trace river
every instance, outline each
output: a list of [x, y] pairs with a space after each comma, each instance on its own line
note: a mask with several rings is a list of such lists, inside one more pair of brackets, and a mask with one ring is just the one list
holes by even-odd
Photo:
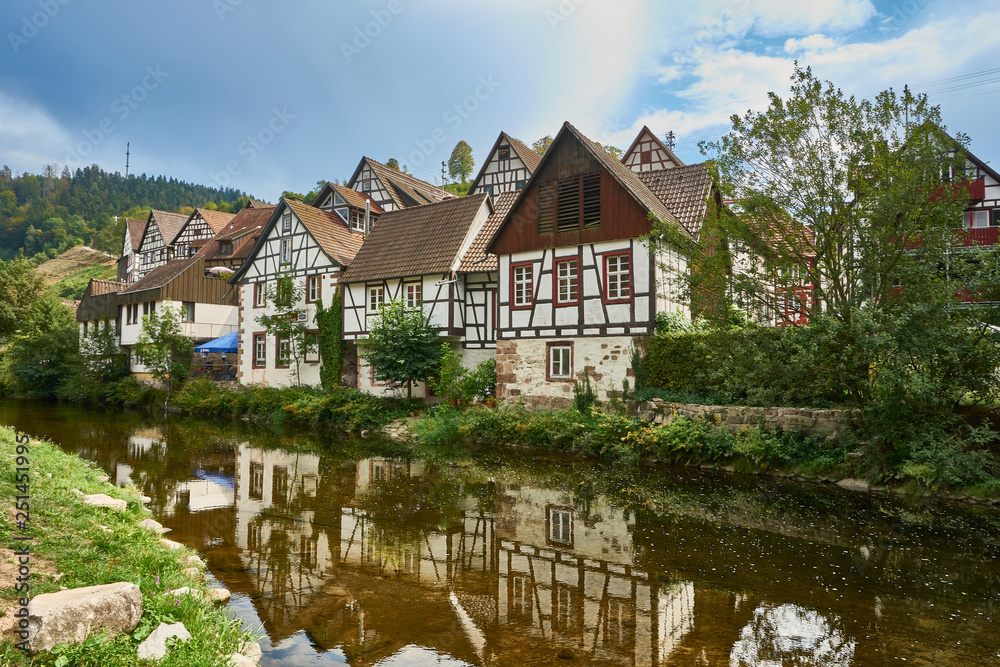
[[233, 593], [229, 609], [262, 634], [263, 665], [618, 665], [840, 666], [1000, 664], [1000, 629], [995, 625], [1000, 598], [1000, 512], [938, 500], [852, 493], [830, 486], [679, 468], [635, 469], [536, 453], [424, 448], [186, 418], [155, 421], [140, 414], [0, 399], [0, 422], [52, 440], [67, 450], [98, 463], [117, 485], [133, 484], [154, 499], [150, 509], [174, 539], [202, 552], [212, 576]]

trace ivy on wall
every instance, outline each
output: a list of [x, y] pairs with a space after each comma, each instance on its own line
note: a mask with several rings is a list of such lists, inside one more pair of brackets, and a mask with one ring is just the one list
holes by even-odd
[[322, 302], [317, 303], [316, 321], [319, 331], [319, 349], [321, 361], [320, 375], [322, 386], [326, 391], [339, 386], [341, 377], [343, 363], [342, 318], [342, 294], [340, 289], [336, 290], [329, 306], [325, 308]]

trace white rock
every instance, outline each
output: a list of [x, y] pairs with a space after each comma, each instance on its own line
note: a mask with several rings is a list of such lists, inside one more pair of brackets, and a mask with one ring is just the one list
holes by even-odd
[[104, 482], [108, 482], [110, 478], [109, 477], [109, 476], [105, 474], [106, 475], [100, 475], [98, 478], [99, 481]]
[[103, 630], [110, 636], [132, 631], [138, 624], [142, 614], [142, 593], [137, 585], [126, 582], [79, 588], [35, 596], [29, 603], [29, 648], [34, 652], [47, 651], [57, 644], [83, 641], [89, 633]]
[[172, 595], [179, 597], [182, 597], [186, 595], [190, 595], [196, 598], [202, 598], [202, 592], [197, 589], [193, 589], [189, 587], [185, 586], [180, 588], [167, 591], [167, 594]]
[[152, 519], [144, 519], [139, 522], [138, 525], [160, 535], [165, 534], [170, 529], [165, 529], [162, 524]]
[[257, 663], [243, 655], [238, 653], [229, 655], [227, 664], [233, 667], [254, 667]]
[[182, 622], [168, 624], [162, 623], [138, 646], [137, 655], [140, 660], [156, 660], [162, 658], [166, 655], [166, 641], [171, 638], [177, 638], [182, 641], [188, 641], [192, 637]]
[[227, 589], [221, 588], [216, 588], [214, 589], [209, 589], [208, 592], [209, 598], [214, 602], [221, 604], [227, 604], [231, 597], [231, 593]]
[[103, 532], [109, 534], [113, 534], [112, 530], [106, 526], [98, 524], [97, 527]]
[[245, 642], [240, 645], [239, 653], [245, 656], [253, 662], [253, 664], [258, 664], [262, 656], [262, 652], [258, 642]]
[[207, 567], [204, 561], [198, 556], [193, 554], [187, 556], [182, 559], [182, 562], [196, 567], [205, 568]]
[[92, 494], [83, 496], [84, 503], [88, 505], [103, 507], [107, 507], [124, 512], [127, 508], [127, 504], [125, 500], [113, 498], [105, 494]]
[[70, 490], [72, 491], [70, 492], [78, 496], [84, 496], [83, 492], [78, 489], [74, 488]]
[[167, 539], [161, 539], [160, 544], [168, 549], [173, 550], [183, 549], [184, 545], [174, 541]]
[[190, 579], [197, 580], [202, 578], [202, 574], [201, 570], [195, 567], [189, 567], [182, 570], [182, 574], [186, 577]]
[[865, 480], [849, 478], [838, 480], [837, 485], [842, 488], [854, 491], [866, 491], [870, 490], [870, 484]]

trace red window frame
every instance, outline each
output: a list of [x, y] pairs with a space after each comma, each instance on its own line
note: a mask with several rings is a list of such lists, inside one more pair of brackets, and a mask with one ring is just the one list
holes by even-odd
[[[410, 282], [404, 283], [404, 288], [403, 290], [405, 302], [407, 308], [422, 308], [423, 304], [422, 291], [422, 281], [420, 282]], [[415, 288], [417, 298], [415, 304], [411, 304], [410, 291]]]
[[[553, 302], [556, 307], [571, 306], [579, 305], [580, 299], [580, 265], [579, 256], [556, 257], [554, 261], [553, 278]], [[565, 263], [573, 262], [576, 267], [575, 279], [576, 295], [574, 299], [565, 301], [560, 301], [559, 280], [560, 282], [559, 269], [559, 265]]]
[[[510, 266], [510, 308], [514, 310], [523, 310], [533, 308], [534, 284], [534, 262], [526, 262], [512, 263]], [[530, 282], [527, 303], [518, 306], [515, 298], [516, 294], [515, 270], [526, 266], [529, 270]]]
[[[252, 336], [252, 348], [251, 352], [252, 366], [254, 368], [266, 368], [266, 332], [254, 332]], [[262, 339], [264, 348], [264, 358], [262, 361], [258, 360], [257, 353], [257, 343], [258, 339]]]
[[[558, 341], [556, 342], [550, 342], [546, 343], [546, 357], [545, 361], [546, 367], [546, 380], [552, 382], [572, 382], [574, 378], [573, 366], [574, 346], [573, 342]], [[553, 376], [551, 372], [552, 370], [552, 348], [568, 348], [569, 352], [569, 372], [568, 376]]]
[[[633, 277], [634, 273], [634, 264], [631, 250], [620, 251], [605, 253], [602, 260], [604, 269], [603, 274], [603, 300], [605, 304], [622, 303], [627, 303], [632, 301], [634, 293]], [[629, 262], [628, 279], [628, 297], [619, 297], [611, 298], [609, 291], [609, 260], [613, 257], [627, 256]]]

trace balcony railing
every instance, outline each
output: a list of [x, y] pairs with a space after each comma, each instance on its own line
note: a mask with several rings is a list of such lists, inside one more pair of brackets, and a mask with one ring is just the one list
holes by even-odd
[[1000, 227], [973, 227], [961, 231], [962, 235], [961, 240], [963, 245], [967, 247], [978, 246], [993, 246], [997, 244], [1000, 233]]

